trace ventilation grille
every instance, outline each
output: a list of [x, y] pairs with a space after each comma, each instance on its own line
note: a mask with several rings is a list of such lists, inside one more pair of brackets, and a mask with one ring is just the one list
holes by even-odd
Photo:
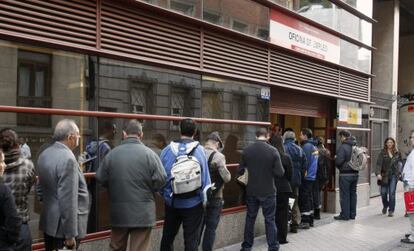
[[200, 30], [194, 29], [170, 22], [166, 22], [152, 17], [148, 17], [142, 13], [136, 10], [127, 9], [115, 3], [110, 3], [107, 1], [103, 3], [102, 14], [101, 43], [102, 49], [108, 52], [114, 52], [132, 55], [149, 60], [156, 60], [189, 66], [199, 67], [200, 61]]
[[56, 0], [42, 1], [24, 1], [4, 0], [0, 2], [0, 32], [5, 31], [20, 36], [25, 36], [30, 35], [36, 39], [43, 41], [55, 43], [59, 43], [66, 42], [77, 46], [82, 45], [95, 47], [96, 41], [96, 6], [95, 1], [73, 0], [60, 1]]
[[236, 76], [268, 82], [268, 54], [267, 50], [249, 45], [244, 44], [208, 33], [204, 33], [203, 62], [204, 69], [218, 72], [222, 72]]
[[368, 100], [369, 94], [369, 79], [352, 74], [347, 73], [340, 70], [339, 75], [339, 95], [343, 97], [345, 97], [357, 99]]

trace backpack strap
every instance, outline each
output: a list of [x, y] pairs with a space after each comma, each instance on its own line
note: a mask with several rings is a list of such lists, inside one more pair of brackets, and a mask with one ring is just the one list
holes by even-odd
[[208, 166], [210, 167], [212, 161], [214, 156], [216, 153], [216, 151], [213, 151], [210, 155], [208, 161]]

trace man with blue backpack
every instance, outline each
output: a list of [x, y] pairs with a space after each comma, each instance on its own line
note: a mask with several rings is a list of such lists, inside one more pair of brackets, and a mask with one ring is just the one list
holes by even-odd
[[299, 205], [303, 224], [313, 227], [314, 208], [313, 203], [313, 191], [317, 174], [318, 164], [318, 156], [319, 158], [318, 150], [314, 141], [312, 137], [312, 130], [308, 128], [301, 129], [300, 137], [302, 141], [302, 148], [305, 154], [307, 160], [307, 164], [299, 194]]
[[[307, 165], [307, 160], [305, 154], [301, 148], [296, 143], [296, 136], [294, 130], [286, 130], [283, 136], [284, 138], [284, 145], [286, 153], [290, 155], [293, 164], [292, 177], [290, 183], [292, 190], [292, 194], [295, 201], [292, 208], [292, 222], [290, 228], [290, 233], [297, 233], [301, 219], [300, 211], [299, 206], [299, 189], [302, 183], [303, 175], [305, 172]], [[306, 227], [309, 228], [309, 226]]]
[[205, 151], [198, 141], [194, 141], [194, 136], [196, 133], [196, 123], [191, 119], [183, 119], [180, 123], [180, 132], [181, 136], [179, 140], [173, 141], [163, 150], [160, 157], [165, 169], [167, 176], [167, 183], [160, 192], [164, 199], [165, 203], [165, 215], [163, 233], [161, 244], [161, 251], [168, 251], [173, 250], [173, 242], [181, 224], [183, 225], [185, 251], [193, 251], [198, 249], [200, 238], [200, 234], [203, 221], [204, 208], [207, 203], [207, 191], [211, 186], [209, 171]]

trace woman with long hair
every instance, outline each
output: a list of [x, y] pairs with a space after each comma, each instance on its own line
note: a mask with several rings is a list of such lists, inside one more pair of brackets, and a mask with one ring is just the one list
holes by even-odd
[[397, 148], [395, 139], [388, 137], [384, 143], [384, 147], [381, 151], [378, 157], [377, 161], [375, 174], [377, 175], [378, 183], [381, 187], [381, 193], [382, 201], [383, 205], [382, 214], [386, 214], [388, 209], [388, 216], [391, 217], [394, 215], [396, 191], [397, 182], [401, 174], [400, 171], [400, 167], [402, 163], [401, 155]]

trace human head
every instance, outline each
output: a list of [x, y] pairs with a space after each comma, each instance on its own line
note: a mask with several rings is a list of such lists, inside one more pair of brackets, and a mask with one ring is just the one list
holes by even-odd
[[323, 137], [319, 136], [318, 136], [315, 138], [316, 144], [318, 147], [323, 147], [325, 143], [325, 139]]
[[2, 177], [5, 169], [6, 167], [4, 154], [1, 148], [0, 150], [0, 177]]
[[394, 138], [390, 137], [389, 137], [385, 139], [384, 144], [384, 148], [382, 148], [386, 151], [390, 150], [391, 152], [395, 153], [397, 151], [396, 142]]
[[197, 128], [196, 123], [191, 119], [190, 118], [186, 118], [186, 119], [181, 120], [180, 125], [180, 130], [181, 136], [192, 138], [193, 138], [196, 132]]
[[166, 137], [165, 139], [164, 135], [157, 133], [152, 136], [153, 143], [157, 148], [161, 149], [165, 148], [166, 145], [167, 147]]
[[116, 125], [110, 121], [106, 121], [102, 123], [101, 123], [99, 127], [99, 131], [100, 135], [106, 139], [111, 140], [113, 140], [116, 133]]
[[25, 138], [21, 137], [19, 139], [19, 144], [22, 145], [26, 143], [26, 142]]
[[280, 135], [276, 135], [273, 139], [271, 143], [273, 147], [275, 147], [281, 155], [285, 153], [285, 150], [283, 144], [283, 139]]
[[410, 137], [410, 142], [412, 147], [414, 147], [414, 130], [412, 130], [409, 139]]
[[72, 150], [76, 148], [79, 144], [80, 134], [79, 129], [75, 122], [73, 120], [67, 119], [63, 119], [58, 122], [55, 128], [53, 137], [53, 141], [58, 141], [64, 144], [70, 148]]
[[343, 130], [339, 132], [340, 141], [343, 142], [347, 140], [351, 137], [351, 133], [347, 130]]
[[136, 137], [140, 139], [144, 138], [143, 137], [142, 125], [141, 124], [138, 120], [134, 119], [132, 119], [128, 121], [125, 127], [124, 131], [127, 137]]
[[18, 136], [16, 132], [10, 128], [5, 128], [0, 131], [0, 145], [4, 153], [5, 152], [9, 152], [10, 150], [19, 148], [19, 145]]
[[284, 140], [286, 140], [290, 139], [295, 141], [296, 140], [296, 136], [294, 131], [286, 131], [283, 136]]
[[305, 128], [301, 129], [300, 139], [303, 141], [308, 140], [312, 138], [312, 130], [308, 128]]
[[223, 148], [223, 144], [220, 136], [218, 132], [216, 131], [215, 131], [211, 133], [207, 136], [207, 139], [206, 144], [207, 144], [214, 147], [217, 151], [218, 150]]
[[256, 132], [256, 138], [259, 139], [266, 139], [267, 141], [268, 135], [268, 130], [265, 128], [259, 128]]

